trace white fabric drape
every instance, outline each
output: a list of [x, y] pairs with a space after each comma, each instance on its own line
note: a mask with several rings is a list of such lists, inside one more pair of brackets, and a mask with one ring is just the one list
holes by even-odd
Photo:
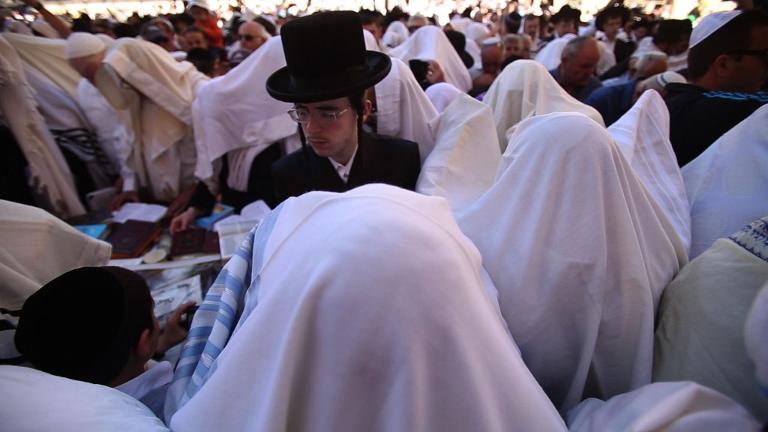
[[670, 225], [658, 219], [658, 208], [604, 128], [580, 113], [554, 113], [525, 120], [516, 129], [504, 154], [495, 185], [459, 218], [459, 224], [480, 250], [484, 264], [499, 292], [501, 310], [529, 368], [558, 408], [565, 411], [588, 396], [608, 397], [632, 390], [650, 382], [653, 347], [654, 316], [661, 292], [686, 262], [685, 252]]
[[385, 46], [390, 49], [398, 46], [407, 40], [410, 34], [406, 26], [401, 21], [395, 21], [390, 23], [382, 37], [382, 41]]
[[768, 199], [765, 199], [768, 178], [768, 105], [762, 107], [722, 136], [698, 157], [683, 167], [682, 172], [690, 204], [692, 235], [690, 257], [694, 258], [711, 246], [716, 239], [727, 236], [739, 230], [754, 220], [768, 215]]
[[407, 63], [409, 60], [416, 59], [426, 61], [436, 61], [443, 70], [446, 82], [465, 92], [472, 88], [472, 80], [468, 71], [458, 54], [451, 44], [444, 32], [438, 27], [429, 25], [419, 28], [403, 43], [389, 52], [390, 56], [398, 58]]
[[[246, 316], [217, 359], [212, 376], [171, 420], [172, 430], [263, 431], [273, 430], [396, 431], [412, 430], [437, 431], [564, 430], [564, 423], [528, 371], [482, 286], [480, 256], [470, 241], [458, 230], [445, 201], [384, 185], [368, 185], [343, 194], [313, 192], [286, 201], [264, 250], [263, 266], [254, 270], [260, 280], [257, 306]], [[419, 253], [408, 244], [428, 248], [430, 254]], [[377, 247], [359, 248], [373, 241]]]
[[671, 382], [650, 384], [634, 391], [614, 397], [606, 401], [594, 399], [586, 400], [573, 409], [568, 415], [568, 424], [570, 432], [611, 431], [666, 431], [685, 432], [758, 431], [760, 427], [759, 423], [743, 408], [728, 397], [706, 387], [690, 382]]
[[546, 44], [537, 54], [535, 58], [536, 61], [542, 64], [547, 71], [557, 68], [560, 65], [562, 52], [569, 41], [577, 37], [575, 34], [569, 33], [553, 40]]
[[19, 57], [27, 64], [43, 74], [57, 86], [64, 90], [73, 99], [77, 99], [77, 86], [81, 77], [68, 63], [65, 52], [66, 40], [24, 35], [11, 33], [3, 33], [3, 36], [10, 45], [14, 47]]
[[690, 250], [691, 226], [689, 207], [681, 172], [669, 139], [670, 120], [668, 110], [661, 96], [655, 91], [646, 91], [628, 112], [607, 129], [643, 184], [659, 206], [679, 236], [686, 251]]
[[438, 118], [434, 119], [430, 125], [435, 136], [435, 147], [423, 164], [416, 186], [416, 191], [428, 195], [446, 197], [454, 213], [458, 213], [473, 203], [487, 190], [493, 185], [496, 171], [501, 160], [498, 142], [494, 130], [493, 114], [488, 106], [465, 94], [459, 94]]
[[29, 165], [31, 186], [41, 203], [61, 217], [69, 217], [85, 213], [85, 209], [77, 194], [72, 174], [60, 150], [56, 144], [37, 107], [34, 96], [34, 91], [29, 84], [24, 73], [22, 62], [17, 52], [7, 41], [8, 34], [1, 34], [0, 39], [0, 91], [0, 108]]
[[768, 346], [765, 342], [765, 335], [768, 334], [768, 282], [761, 289], [750, 308], [746, 321], [744, 339], [745, 337], [745, 345], [749, 356], [755, 364], [755, 371], [756, 379], [762, 387], [764, 392], [768, 387]]
[[489, 36], [490, 32], [487, 27], [483, 24], [475, 21], [469, 23], [463, 31], [467, 40], [472, 40], [479, 44], [483, 41], [482, 40]]
[[375, 37], [369, 30], [363, 29], [363, 33], [365, 44], [366, 50], [382, 52], [379, 46], [378, 42]]
[[275, 142], [296, 133], [297, 125], [287, 114], [291, 104], [274, 99], [266, 92], [266, 80], [273, 73], [286, 65], [281, 38], [272, 37], [234, 69], [223, 76], [213, 79], [201, 89], [193, 106], [195, 138], [198, 157], [195, 174], [198, 179], [209, 179], [213, 174], [213, 162], [231, 151], [247, 147], [259, 147], [262, 151]]
[[462, 92], [452, 85], [447, 83], [441, 82], [442, 83], [437, 83], [430, 86], [424, 91], [430, 100], [435, 108], [441, 114]]
[[518, 60], [506, 67], [490, 87], [483, 100], [486, 104], [490, 105], [494, 112], [498, 137], [502, 152], [507, 148], [508, 135], [512, 132], [509, 129], [528, 117], [557, 112], [576, 112], [584, 114], [600, 124], [604, 125], [602, 117], [597, 110], [575, 99], [564, 90], [560, 86], [542, 65], [532, 60]]
[[383, 135], [414, 141], [418, 144], [422, 163], [434, 148], [434, 139], [429, 128], [429, 122], [439, 114], [416, 81], [408, 66], [397, 58], [391, 58], [392, 64], [390, 73], [380, 82], [375, 87], [376, 101], [377, 133]]
[[112, 246], [108, 243], [91, 238], [42, 209], [8, 201], [0, 200], [0, 236], [3, 240], [0, 244], [0, 307], [10, 310], [19, 310], [28, 296], [35, 292], [43, 285], [64, 272], [84, 266], [96, 266], [105, 265], [110, 259]]

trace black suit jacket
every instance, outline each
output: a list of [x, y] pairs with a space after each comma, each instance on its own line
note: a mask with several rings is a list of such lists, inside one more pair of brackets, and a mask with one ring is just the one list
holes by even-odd
[[347, 183], [343, 182], [328, 158], [318, 156], [309, 146], [306, 150], [306, 158], [304, 151], [300, 149], [275, 162], [272, 166], [272, 175], [277, 202], [279, 203], [290, 197], [313, 191], [345, 192], [359, 186], [372, 183], [384, 183], [415, 191], [416, 182], [420, 171], [420, 158], [417, 144], [411, 141], [380, 136], [362, 132], [361, 137]]

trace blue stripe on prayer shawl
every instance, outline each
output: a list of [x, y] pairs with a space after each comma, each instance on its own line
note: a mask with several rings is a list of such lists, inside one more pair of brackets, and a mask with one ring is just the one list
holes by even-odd
[[[207, 293], [193, 320], [188, 339], [185, 344], [178, 362], [173, 381], [168, 390], [166, 401], [166, 421], [191, 398], [208, 379], [216, 369], [217, 359], [229, 340], [238, 323], [243, 322], [255, 307], [258, 300], [259, 277], [252, 281], [252, 272], [261, 270], [264, 250], [282, 208], [282, 204], [272, 211], [242, 242], [234, 255], [221, 271]], [[238, 316], [238, 310], [244, 310], [242, 316]]]
[[750, 100], [755, 101], [762, 103], [768, 103], [768, 94], [761, 92], [754, 93], [736, 92], [710, 91], [703, 93], [703, 97], [713, 98], [717, 98], [734, 100], [741, 101], [746, 101]]

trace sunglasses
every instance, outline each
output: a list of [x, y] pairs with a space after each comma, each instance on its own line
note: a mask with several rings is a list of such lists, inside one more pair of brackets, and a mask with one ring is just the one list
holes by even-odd
[[248, 34], [243, 34], [238, 36], [240, 40], [246, 40], [244, 41], [250, 42], [257, 38], [256, 37], [256, 36]]

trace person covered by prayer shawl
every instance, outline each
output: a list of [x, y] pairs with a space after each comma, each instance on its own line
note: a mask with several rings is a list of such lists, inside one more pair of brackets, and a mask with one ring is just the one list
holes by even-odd
[[[219, 432], [284, 430], [349, 432], [356, 431], [565, 431], [563, 421], [528, 371], [494, 304], [477, 249], [459, 230], [445, 199], [420, 195], [384, 184], [366, 185], [345, 193], [312, 192], [286, 201], [269, 216], [271, 222], [259, 226], [252, 251], [245, 260], [255, 281], [247, 293], [243, 314], [223, 349], [215, 351], [214, 367], [200, 380], [188, 380], [199, 389], [168, 420], [173, 431], [187, 432], [215, 430]], [[425, 254], [408, 246], [417, 243], [432, 252]], [[356, 247], [362, 244], [376, 244], [369, 248]], [[204, 368], [202, 358], [196, 369]]]
[[314, 190], [345, 191], [367, 183], [385, 183], [413, 190], [420, 170], [420, 160], [418, 146], [415, 142], [373, 135], [363, 130], [363, 122], [371, 114], [372, 104], [366, 97], [366, 90], [385, 78], [392, 66], [388, 56], [378, 52], [365, 50], [362, 26], [359, 14], [352, 12], [329, 12], [317, 14], [292, 21], [283, 27], [281, 35], [287, 66], [270, 75], [266, 84], [267, 91], [274, 99], [295, 104], [288, 114], [299, 124], [302, 148], [275, 163], [272, 168], [272, 176], [277, 202]]
[[768, 14], [760, 10], [719, 12], [706, 16], [697, 26], [691, 35], [688, 57], [688, 74], [689, 84], [672, 84], [668, 86], [667, 104], [671, 119], [671, 141], [681, 167], [696, 158], [721, 136], [768, 102], [768, 96], [763, 90], [768, 74]]
[[572, 38], [562, 50], [560, 65], [554, 69], [550, 70], [550, 73], [566, 92], [578, 100], [583, 102], [592, 93], [603, 85], [594, 75], [597, 64], [600, 59], [600, 52], [597, 41], [589, 36]]
[[57, 376], [116, 388], [140, 400], [158, 416], [162, 415], [166, 391], [172, 377], [172, 365], [168, 362], [149, 362], [186, 338], [187, 331], [181, 325], [182, 316], [193, 304], [185, 303], [171, 314], [162, 332], [153, 311], [154, 304], [147, 284], [138, 274], [120, 267], [101, 267], [83, 267], [69, 271], [53, 279], [27, 298], [22, 308], [14, 340], [17, 350], [34, 368]]

